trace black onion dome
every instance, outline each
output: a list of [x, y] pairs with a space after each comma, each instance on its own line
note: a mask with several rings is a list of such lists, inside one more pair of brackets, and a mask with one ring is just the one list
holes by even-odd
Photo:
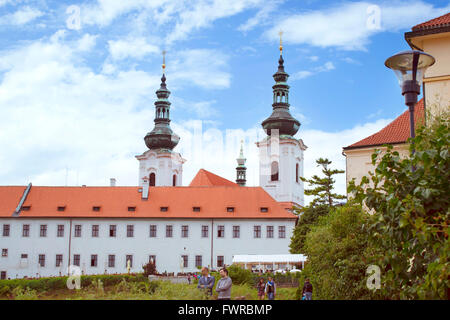
[[178, 144], [180, 137], [173, 132], [170, 126], [170, 107], [171, 103], [167, 100], [170, 94], [165, 82], [166, 80], [165, 74], [162, 75], [160, 88], [156, 91], [157, 99], [155, 102], [155, 121], [154, 119], [155, 126], [151, 132], [147, 133], [144, 139], [146, 146], [150, 149], [165, 149], [172, 150]]
[[289, 85], [286, 83], [289, 76], [284, 69], [284, 59], [280, 54], [278, 69], [276, 73], [273, 76], [276, 83], [273, 87], [273, 105], [272, 103], [273, 110], [272, 115], [262, 122], [262, 126], [267, 134], [270, 136], [272, 134], [272, 130], [278, 130], [279, 135], [285, 135], [294, 136], [300, 128], [300, 122], [291, 115], [289, 109]]

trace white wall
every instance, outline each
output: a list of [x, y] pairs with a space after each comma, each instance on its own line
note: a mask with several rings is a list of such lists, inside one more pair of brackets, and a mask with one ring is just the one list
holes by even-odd
[[[133, 263], [132, 272], [142, 272], [142, 265], [148, 262], [149, 255], [156, 255], [156, 267], [159, 272], [189, 272], [196, 271], [195, 262], [195, 255], [202, 255], [202, 264], [206, 266], [210, 265], [211, 257], [211, 220], [198, 220], [188, 219], [184, 220], [110, 219], [72, 219], [71, 264], [75, 253], [81, 255], [81, 267], [85, 274], [98, 274], [109, 273], [127, 273], [125, 259], [128, 254], [133, 255]], [[7, 271], [7, 277], [12, 278], [20, 277], [53, 276], [64, 275], [67, 270], [69, 250], [69, 229], [70, 221], [66, 219], [40, 219], [9, 218], [0, 220], [0, 249], [8, 248], [8, 257], [0, 257], [0, 271]], [[217, 256], [222, 254], [226, 265], [231, 264], [233, 255], [238, 254], [288, 254], [290, 239], [295, 224], [294, 220], [255, 219], [249, 220], [220, 220], [214, 220], [213, 257], [213, 267], [216, 268]], [[30, 224], [30, 237], [26, 238], [22, 237], [22, 224]], [[236, 239], [232, 238], [232, 225], [240, 225], [240, 238]], [[99, 237], [94, 239], [91, 235], [91, 226], [96, 224], [100, 226]], [[257, 239], [253, 237], [253, 225], [261, 225], [261, 238]], [[109, 224], [117, 224], [117, 234], [115, 238], [109, 237]], [[189, 225], [189, 238], [181, 238], [181, 225]], [[201, 225], [209, 225], [209, 238], [201, 238]], [[217, 225], [225, 225], [225, 238], [217, 238]], [[266, 238], [266, 225], [274, 225], [274, 238]], [[46, 254], [46, 267], [38, 267], [38, 254]], [[98, 254], [98, 267], [90, 267], [90, 254]], [[157, 238], [148, 237], [151, 223], [157, 225]], [[108, 268], [108, 254], [114, 254], [116, 258], [115, 268]], [[58, 224], [65, 224], [64, 238], [56, 237]], [[134, 237], [127, 239], [126, 228], [128, 224], [134, 225]], [[188, 268], [181, 269], [181, 258], [184, 254], [188, 255], [189, 263]], [[20, 267], [20, 257], [23, 253], [28, 254], [28, 266]], [[82, 234], [80, 238], [74, 237], [75, 224], [82, 224]], [[173, 238], [166, 238], [166, 224], [173, 224]], [[282, 239], [278, 238], [278, 226], [286, 226], [286, 237]], [[10, 236], [4, 238], [2, 234], [3, 224], [10, 224]], [[39, 234], [41, 224], [47, 224], [47, 237], [41, 238]], [[63, 267], [56, 267], [56, 254], [63, 254]]]
[[[304, 186], [301, 180], [296, 181], [296, 164], [299, 164], [299, 176], [304, 177], [304, 161], [303, 152], [306, 148], [301, 140], [281, 138], [278, 145], [272, 145], [268, 147], [270, 140], [265, 140], [261, 142], [257, 143], [260, 151], [260, 186], [264, 188], [277, 202], [293, 202], [303, 206], [304, 204]], [[279, 181], [271, 181], [271, 165], [272, 161], [279, 161]]]
[[176, 186], [182, 186], [182, 178], [183, 164], [186, 160], [182, 158], [179, 153], [159, 150], [148, 150], [141, 155], [135, 157], [139, 160], [139, 178], [138, 185], [142, 186], [144, 177], [148, 178], [151, 173], [156, 173], [156, 186], [173, 186], [173, 175], [177, 176]]

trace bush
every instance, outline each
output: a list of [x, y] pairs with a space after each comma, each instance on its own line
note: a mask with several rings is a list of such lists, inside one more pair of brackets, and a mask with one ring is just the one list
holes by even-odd
[[149, 262], [143, 266], [143, 275], [148, 278], [149, 275], [156, 275], [157, 273], [156, 267], [155, 263]]

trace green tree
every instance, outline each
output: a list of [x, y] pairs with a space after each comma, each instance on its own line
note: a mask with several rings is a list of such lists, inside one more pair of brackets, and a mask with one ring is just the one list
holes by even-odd
[[369, 290], [366, 285], [367, 278], [366, 271], [369, 262], [367, 258], [373, 254], [373, 249], [368, 246], [368, 236], [365, 226], [370, 218], [368, 214], [363, 211], [359, 205], [348, 204], [333, 208], [328, 215], [320, 217], [306, 237], [305, 246], [305, 253], [308, 257], [308, 261], [302, 273], [301, 286], [304, 278], [309, 277], [313, 286], [314, 299], [364, 299], [375, 298], [374, 293]]
[[307, 233], [310, 231], [311, 227], [317, 220], [321, 216], [328, 214], [330, 208], [325, 205], [320, 205], [318, 206], [307, 206], [301, 209], [297, 209], [296, 213], [300, 215], [297, 225], [294, 230], [291, 238], [291, 242], [289, 246], [292, 254], [300, 253], [304, 254], [304, 245]]
[[300, 177], [301, 180], [308, 183], [313, 189], [305, 189], [304, 193], [315, 197], [311, 204], [312, 206], [321, 205], [327, 205], [331, 207], [336, 204], [336, 200], [341, 200], [347, 198], [343, 195], [340, 195], [333, 192], [335, 180], [333, 177], [334, 175], [344, 173], [344, 170], [331, 169], [329, 167], [331, 164], [333, 162], [325, 158], [320, 158], [316, 160], [317, 166], [321, 166], [324, 177], [320, 177], [314, 174], [311, 179], [307, 179], [303, 177]]
[[450, 151], [449, 114], [447, 113], [425, 126], [419, 129], [414, 140], [415, 153], [412, 152], [412, 143], [409, 156], [403, 159], [390, 145], [383, 154], [379, 149], [372, 156], [372, 162], [376, 167], [375, 172], [363, 178], [358, 186], [353, 180], [349, 186], [349, 192], [352, 192], [356, 200], [365, 205], [374, 213], [368, 229], [371, 243], [380, 249], [380, 254], [374, 257], [382, 270], [381, 285], [382, 293], [387, 297], [395, 299], [447, 299], [450, 275], [448, 225], [450, 218], [449, 204], [450, 200]]
[[302, 208], [296, 208], [293, 212], [299, 216], [299, 220], [291, 238], [290, 249], [291, 253], [304, 253], [304, 243], [307, 234], [320, 216], [326, 215], [333, 206], [337, 204], [337, 199], [345, 199], [345, 196], [334, 193], [333, 192], [335, 180], [332, 176], [345, 172], [342, 170], [331, 169], [330, 166], [332, 162], [327, 159], [319, 158], [321, 159], [316, 160], [317, 165], [322, 167], [324, 178], [314, 175], [311, 179], [307, 179], [300, 177], [302, 181], [307, 182], [315, 188], [305, 190], [305, 194], [316, 196], [309, 205]]

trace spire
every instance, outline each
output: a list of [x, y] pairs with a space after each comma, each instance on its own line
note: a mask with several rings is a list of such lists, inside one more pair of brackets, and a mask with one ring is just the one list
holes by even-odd
[[239, 157], [236, 159], [238, 164], [236, 168], [236, 183], [241, 186], [245, 186], [246, 182], [246, 168], [245, 166], [246, 158], [244, 158], [243, 149], [243, 140], [241, 140], [241, 144], [240, 153]]
[[291, 116], [289, 109], [290, 106], [289, 101], [289, 85], [286, 83], [289, 76], [285, 71], [284, 66], [284, 60], [282, 54], [283, 49], [282, 40], [283, 31], [280, 31], [280, 44], [279, 48], [280, 52], [280, 57], [278, 61], [278, 70], [273, 76], [276, 83], [273, 87], [273, 102], [272, 106], [273, 110], [272, 115], [261, 123], [264, 129], [269, 136], [272, 134], [271, 130], [278, 130], [280, 136], [283, 135], [294, 136], [300, 126], [300, 122]]
[[165, 57], [166, 51], [163, 51], [162, 75], [160, 88], [156, 91], [157, 99], [155, 102], [155, 117], [154, 122], [155, 124], [154, 129], [145, 136], [144, 141], [149, 149], [163, 149], [172, 150], [178, 143], [180, 138], [174, 133], [170, 127], [170, 107], [171, 103], [167, 100], [171, 92], [167, 89], [165, 71], [166, 66], [165, 61]]

